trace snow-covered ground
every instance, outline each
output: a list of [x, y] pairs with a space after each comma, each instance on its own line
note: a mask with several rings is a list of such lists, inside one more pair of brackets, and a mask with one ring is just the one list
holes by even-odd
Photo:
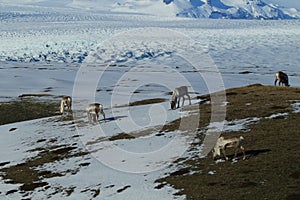
[[[112, 52], [112, 61], [117, 67], [112, 67], [106, 73], [117, 74], [119, 69], [124, 73], [127, 69], [122, 66], [126, 65], [129, 67], [146, 63], [153, 58], [169, 66], [173, 66], [176, 71], [185, 72], [185, 75], [194, 75], [192, 66], [187, 66], [185, 62], [173, 59], [174, 48], [197, 58], [197, 52], [191, 53], [189, 43], [194, 42], [200, 52], [206, 53], [212, 60], [209, 65], [214, 66], [213, 62], [221, 73], [226, 88], [255, 83], [259, 83], [271, 85], [274, 81], [276, 71], [280, 70], [284, 71], [289, 75], [292, 86], [299, 86], [299, 70], [300, 34], [299, 29], [300, 21], [251, 21], [229, 20], [196, 20], [160, 18], [126, 14], [122, 15], [106, 14], [92, 15], [91, 19], [73, 20], [68, 19], [79, 14], [69, 13], [65, 15], [59, 13], [49, 17], [39, 17], [31, 16], [2, 19], [0, 30], [1, 44], [0, 52], [1, 68], [1, 101], [8, 99], [5, 97], [15, 97], [23, 93], [41, 93], [45, 88], [52, 87], [55, 94], [71, 94], [77, 71], [93, 49], [101, 49], [101, 45], [107, 45], [114, 35], [127, 35], [129, 30], [135, 30], [144, 35], [140, 28], [146, 28], [157, 34], [163, 34], [164, 30], [173, 35], [165, 39], [171, 41], [175, 35], [179, 35], [183, 41], [162, 45], [153, 41], [137, 46], [126, 39], [117, 47], [118, 51]], [[196, 84], [195, 90], [200, 93], [207, 93], [202, 81], [209, 67], [202, 66], [200, 70], [202, 78], [192, 79], [200, 82]], [[101, 89], [111, 90], [114, 84], [106, 83], [101, 85]], [[20, 84], [25, 82], [31, 82], [31, 84]], [[144, 36], [151, 38], [150, 34]], [[161, 28], [154, 31], [155, 27]], [[29, 72], [24, 74], [24, 69]], [[15, 84], [10, 84], [11, 80]], [[118, 74], [115, 81], [118, 80]], [[184, 41], [185, 37], [188, 42]]]
[[[201, 149], [185, 152], [194, 140], [194, 133], [181, 131], [160, 132], [162, 125], [186, 115], [197, 115], [179, 110], [169, 110], [170, 93], [173, 88], [182, 85], [188, 85], [192, 97], [228, 88], [257, 83], [273, 85], [276, 71], [283, 70], [290, 76], [290, 85], [299, 87], [300, 83], [300, 31], [300, 21], [199, 20], [175, 18], [164, 18], [140, 14], [77, 11], [73, 9], [30, 6], [6, 5], [0, 4], [1, 9], [0, 20], [0, 73], [0, 102], [16, 99], [20, 94], [50, 94], [56, 96], [65, 94], [73, 96], [74, 124], [60, 117], [54, 117], [0, 126], [0, 163], [10, 162], [1, 167], [13, 166], [25, 162], [27, 158], [34, 158], [46, 148], [71, 147], [74, 155], [78, 152], [91, 152], [82, 156], [76, 156], [39, 166], [38, 170], [55, 172], [64, 175], [45, 179], [48, 186], [37, 188], [27, 196], [33, 199], [60, 198], [78, 199], [93, 198], [94, 194], [96, 199], [174, 199], [176, 191], [166, 185], [161, 189], [156, 189], [154, 181], [177, 167], [168, 165], [179, 156], [185, 158], [197, 155]], [[83, 110], [88, 102], [97, 101], [104, 105], [108, 122], [95, 125], [88, 124]], [[0, 180], [0, 198], [21, 199], [24, 194], [17, 192], [19, 185]], [[217, 124], [217, 128], [222, 128], [226, 131], [233, 130], [245, 130], [245, 125], [256, 122], [256, 118]], [[108, 138], [125, 133], [136, 138], [112, 141]], [[151, 103], [128, 107], [127, 104], [152, 99]], [[221, 99], [220, 103], [226, 105], [226, 99]], [[192, 100], [191, 104], [196, 104], [200, 100]], [[69, 197], [67, 191], [73, 191]], [[144, 130], [148, 133], [140, 135]], [[39, 1], [44, 5], [46, 1]]]
[[[1, 149], [6, 150], [1, 152], [1, 163], [6, 162], [11, 162], [3, 167], [12, 166], [23, 162], [27, 159], [34, 158], [45, 149], [50, 149], [56, 147], [54, 150], [61, 149], [65, 146], [74, 148], [72, 151], [76, 153], [88, 150], [91, 154], [80, 156], [76, 156], [48, 163], [38, 167], [38, 171], [48, 171], [64, 175], [50, 178], [45, 178], [41, 181], [47, 182], [48, 190], [43, 187], [37, 188], [29, 195], [31, 199], [58, 199], [62, 198], [69, 199], [152, 199], [174, 199], [175, 190], [167, 186], [162, 190], [153, 188], [158, 184], [154, 183], [157, 178], [163, 176], [164, 170], [157, 170], [167, 162], [166, 157], [150, 160], [146, 153], [158, 147], [171, 140], [169, 137], [176, 137], [170, 133], [163, 137], [151, 136], [147, 139], [139, 138], [131, 140], [121, 140], [116, 142], [96, 140], [101, 136], [98, 126], [87, 126], [80, 131], [76, 131], [73, 125], [68, 122], [60, 122], [60, 117], [53, 117], [44, 119], [1, 126]], [[7, 192], [17, 190], [20, 184], [8, 184], [1, 180], [0, 185], [1, 190], [0, 197], [3, 199], [22, 199], [24, 193], [17, 192], [7, 195]], [[122, 151], [130, 153], [140, 153], [141, 160], [131, 158], [120, 155]], [[100, 125], [102, 129], [106, 129], [113, 130], [112, 122], [108, 122]], [[66, 193], [71, 187], [73, 191], [70, 196]], [[117, 153], [110, 150], [115, 148], [115, 149], [123, 150]], [[96, 195], [96, 190], [100, 190], [100, 194]], [[139, 171], [148, 167], [147, 171]], [[160, 161], [164, 163], [151, 163]], [[113, 161], [114, 163], [107, 163], [107, 161]], [[17, 129], [11, 132], [12, 128]]]

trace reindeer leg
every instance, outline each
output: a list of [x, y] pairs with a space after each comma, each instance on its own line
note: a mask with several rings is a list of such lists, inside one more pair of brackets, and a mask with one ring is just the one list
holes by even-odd
[[177, 104], [177, 108], [179, 108], [180, 101], [180, 97], [179, 96]]
[[89, 121], [90, 123], [94, 123], [98, 120], [96, 120], [97, 116], [97, 114], [93, 112], [89, 112], [88, 118], [89, 116]]
[[185, 99], [183, 95], [182, 97], [183, 101], [182, 102], [182, 106], [181, 107], [185, 106], [184, 105], [184, 103]]
[[91, 123], [94, 123], [95, 121], [95, 114], [93, 113], [91, 113]]
[[71, 112], [72, 108], [72, 99], [70, 99], [69, 105], [69, 109]]
[[104, 112], [100, 113], [103, 115], [104, 121], [105, 122], [106, 122], [105, 113]]
[[99, 114], [100, 113], [96, 112], [96, 123], [99, 119]]
[[191, 105], [191, 99], [189, 94], [187, 94], [189, 101], [189, 105]]
[[226, 149], [222, 148], [222, 152], [226, 160], [228, 160], [228, 157], [226, 155], [225, 150]]
[[213, 161], [215, 159], [214, 154], [215, 150], [214, 152], [214, 149], [212, 149], [211, 154]]
[[242, 150], [243, 154], [243, 160], [247, 159], [246, 158], [245, 154], [245, 150], [243, 146], [241, 146], [240, 149]]
[[90, 112], [87, 112], [88, 120], [90, 124], [91, 122], [92, 117]]
[[92, 119], [95, 124], [97, 121], [97, 113], [93, 113], [92, 116], [93, 119]]
[[238, 147], [235, 147], [235, 150], [234, 159], [237, 157]]
[[64, 112], [64, 104], [62, 100], [61, 102], [60, 109], [60, 113], [63, 114]]

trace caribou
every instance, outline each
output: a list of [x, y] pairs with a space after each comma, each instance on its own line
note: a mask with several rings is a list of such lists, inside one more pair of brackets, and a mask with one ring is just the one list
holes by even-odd
[[225, 159], [228, 160], [228, 158], [226, 155], [226, 151], [225, 153], [226, 148], [230, 148], [230, 147], [234, 148], [235, 152], [234, 156], [234, 160], [237, 156], [237, 153], [238, 149], [241, 149], [243, 153], [243, 159], [244, 161], [246, 157], [245, 154], [245, 150], [243, 146], [243, 142], [244, 140], [243, 136], [238, 137], [240, 138], [236, 137], [231, 138], [227, 139], [224, 139], [224, 137], [219, 137], [217, 140], [216, 144], [213, 149], [212, 152], [213, 153], [212, 156], [214, 160], [216, 156], [221, 156], [221, 150]]
[[72, 98], [69, 96], [62, 96], [61, 101], [60, 109], [60, 113], [63, 114], [66, 108], [67, 111], [71, 111], [72, 102]]
[[103, 105], [98, 103], [92, 103], [94, 104], [89, 104], [86, 110], [87, 110], [87, 114], [89, 122], [97, 122], [99, 118], [99, 114], [100, 112], [103, 116], [105, 123], [106, 121], [105, 114], [103, 110]]
[[279, 82], [278, 84], [279, 86], [284, 84], [284, 85], [288, 87], [289, 86], [290, 86], [289, 84], [288, 75], [285, 73], [281, 71], [278, 71], [276, 74], [276, 76], [274, 84], [276, 86], [278, 80]]
[[191, 104], [191, 100], [189, 94], [188, 95], [188, 90], [187, 86], [180, 86], [182, 87], [175, 88], [173, 91], [170, 102], [171, 108], [171, 109], [175, 109], [176, 108], [176, 104], [177, 104], [177, 108], [179, 108], [180, 100], [180, 98], [183, 98], [182, 105], [183, 107], [185, 99], [184, 96], [187, 96], [189, 100], [189, 104]]

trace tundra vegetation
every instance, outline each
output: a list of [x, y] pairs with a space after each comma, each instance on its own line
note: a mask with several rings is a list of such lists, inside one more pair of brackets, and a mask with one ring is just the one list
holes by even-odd
[[[176, 166], [176, 171], [172, 171], [156, 181], [156, 189], [163, 188], [166, 184], [180, 190], [176, 195], [186, 195], [187, 199], [230, 199], [234, 200], [243, 199], [300, 199], [300, 164], [299, 129], [300, 113], [296, 112], [292, 104], [300, 100], [300, 88], [267, 86], [257, 84], [248, 86], [226, 90], [227, 105], [226, 121], [256, 117], [260, 120], [249, 125], [247, 130], [224, 132], [221, 136], [228, 137], [238, 137], [243, 134], [246, 151], [246, 160], [242, 160], [242, 153], [238, 153], [238, 162], [231, 161], [234, 155], [233, 148], [226, 151], [229, 161], [223, 162], [215, 162], [210, 155], [202, 158], [196, 155], [188, 159], [178, 159], [171, 165]], [[88, 152], [72, 151], [77, 146], [60, 146], [40, 151], [36, 158], [30, 158], [20, 164], [7, 167], [6, 163], [0, 163], [0, 174], [3, 180], [9, 181], [13, 184], [20, 184], [20, 190], [28, 192], [41, 187], [46, 189], [47, 185], [42, 178], [61, 177], [66, 174], [44, 171], [40, 172], [35, 170], [38, 166], [65, 159], [84, 155]], [[39, 101], [32, 99], [25, 99], [0, 104], [0, 123], [4, 124], [55, 115], [59, 115], [59, 101]], [[201, 103], [184, 107], [183, 110], [195, 110], [200, 108], [199, 130], [209, 125], [211, 114], [211, 103]], [[162, 127], [161, 132], [177, 130], [181, 121], [176, 120]], [[193, 143], [188, 151], [192, 151], [195, 146], [200, 146], [205, 136], [201, 131], [190, 130], [195, 132], [195, 137], [201, 139]], [[206, 102], [210, 102], [210, 96], [219, 94], [207, 94], [197, 97]], [[132, 139], [132, 137], [115, 136], [110, 140]], [[199, 117], [199, 115], [191, 115], [186, 118]], [[287, 115], [275, 115], [279, 113], [287, 113]], [[147, 134], [147, 130], [143, 130], [143, 135]], [[101, 195], [99, 190], [95, 195]], [[72, 193], [72, 188], [67, 193]], [[185, 122], [194, 121], [190, 119]], [[184, 127], [189, 128], [188, 124]]]

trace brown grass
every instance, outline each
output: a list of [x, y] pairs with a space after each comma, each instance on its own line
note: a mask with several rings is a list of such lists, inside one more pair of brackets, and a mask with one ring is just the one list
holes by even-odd
[[[216, 164], [210, 157], [204, 158], [195, 157], [188, 160], [174, 163], [179, 169], [156, 181], [161, 184], [155, 188], [160, 189], [167, 183], [180, 190], [179, 195], [185, 194], [188, 199], [229, 199], [233, 200], [248, 199], [284, 199], [291, 200], [300, 198], [300, 158], [299, 154], [300, 118], [300, 113], [293, 113], [290, 105], [293, 101], [300, 100], [300, 88], [293, 88], [256, 85], [230, 89], [225, 92], [228, 103], [226, 113], [226, 121], [251, 117], [257, 117], [261, 118], [260, 122], [250, 125], [248, 132], [231, 132], [223, 133], [224, 137], [244, 135], [247, 159], [245, 161], [239, 160], [236, 164], [229, 161]], [[38, 151], [38, 155], [14, 166], [6, 167], [11, 163], [7, 162], [0, 163], [0, 174], [7, 183], [21, 184], [20, 190], [29, 192], [37, 188], [48, 188], [47, 183], [42, 179], [66, 175], [52, 173], [46, 170], [42, 171], [35, 168], [45, 164], [73, 157], [82, 156], [87, 153], [75, 151], [75, 147], [59, 146], [50, 146], [46, 148], [36, 149], [32, 151]], [[8, 123], [56, 115], [59, 107], [59, 102], [50, 101], [44, 102], [28, 99], [19, 101], [0, 104], [0, 125]], [[201, 113], [174, 121], [162, 127], [160, 132], [179, 130], [195, 131], [194, 124], [201, 130], [208, 125], [211, 119], [211, 104], [204, 104], [189, 106], [183, 110], [198, 112], [198, 108]], [[152, 131], [153, 129], [133, 135], [121, 134], [110, 138], [110, 140], [131, 139]], [[161, 102], [163, 99], [136, 102], [132, 105], [138, 105]], [[272, 119], [264, 118], [276, 113], [287, 113], [290, 115], [283, 117], [277, 117]], [[210, 101], [210, 95], [202, 95], [199, 99]], [[75, 188], [68, 188], [65, 192], [70, 195]], [[234, 153], [228, 149], [227, 153], [231, 159]], [[203, 140], [204, 136], [198, 132], [196, 136]], [[96, 196], [100, 194], [100, 190], [94, 190]], [[80, 167], [89, 165], [89, 163], [81, 163]], [[191, 148], [202, 144], [194, 143]], [[13, 193], [18, 191], [13, 190], [6, 193]], [[126, 186], [119, 191], [129, 188]], [[75, 171], [65, 173], [77, 173]], [[36, 142], [46, 142], [42, 140]], [[208, 174], [212, 171], [213, 175]]]
[[6, 183], [15, 184], [22, 184], [19, 188], [22, 192], [31, 191], [36, 188], [43, 187], [49, 184], [42, 180], [46, 178], [59, 177], [63, 176], [67, 173], [77, 174], [77, 171], [68, 172], [64, 172], [64, 174], [58, 173], [54, 173], [50, 171], [44, 170], [38, 170], [35, 168], [45, 165], [45, 164], [66, 159], [73, 157], [85, 156], [88, 152], [77, 152], [72, 150], [78, 149], [75, 147], [71, 147], [63, 145], [57, 146], [56, 145], [45, 148], [32, 149], [31, 151], [35, 151], [39, 152], [36, 157], [29, 158], [24, 162], [13, 166], [5, 167], [0, 169], [2, 176]]
[[21, 99], [17, 101], [8, 102], [0, 104], [0, 125], [17, 122], [35, 119], [57, 115], [59, 114], [59, 101], [41, 101], [34, 99], [29, 99]]

